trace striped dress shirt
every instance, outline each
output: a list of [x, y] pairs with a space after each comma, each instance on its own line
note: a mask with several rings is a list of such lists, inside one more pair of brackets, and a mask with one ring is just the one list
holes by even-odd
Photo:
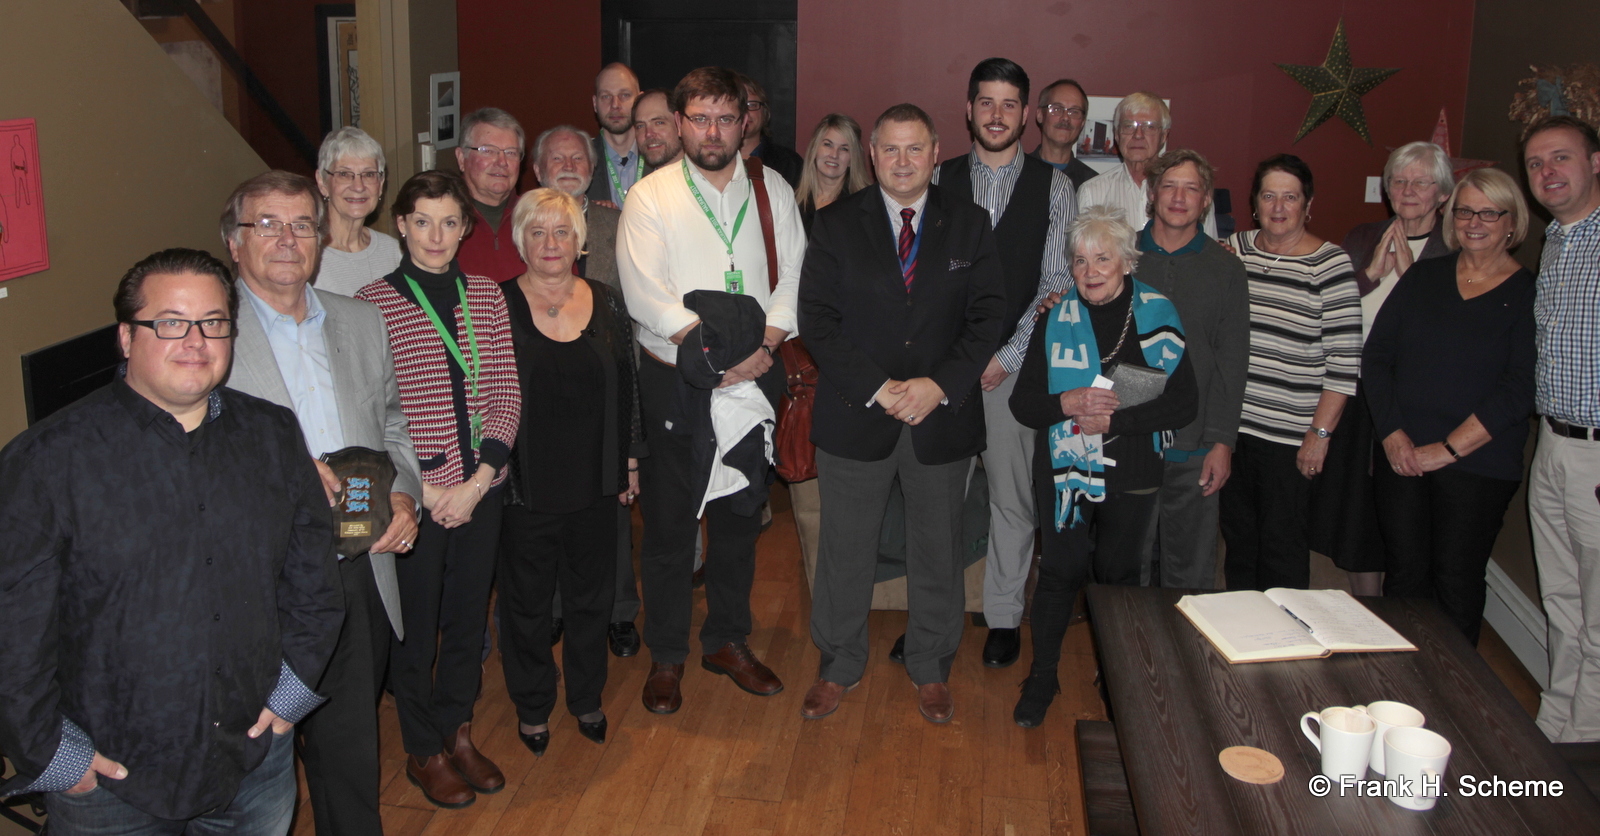
[[1541, 414], [1581, 426], [1600, 427], [1600, 208], [1566, 229], [1555, 220], [1548, 227], [1538, 275], [1535, 308], [1538, 354], [1536, 385], [1536, 410]]
[[1245, 266], [1249, 284], [1251, 338], [1249, 368], [1239, 432], [1269, 441], [1298, 446], [1311, 425], [1319, 398], [1324, 390], [1352, 396], [1356, 393], [1362, 342], [1360, 297], [1349, 258], [1343, 249], [1325, 241], [1315, 252], [1303, 256], [1270, 254], [1255, 247], [1256, 229], [1235, 234], [1229, 238]]
[[[1053, 174], [1049, 198], [1050, 224], [1041, 265], [1038, 292], [1020, 320], [1011, 339], [996, 352], [1003, 368], [1012, 375], [1020, 369], [1033, 331], [1037, 306], [1050, 293], [1064, 291], [1072, 279], [1067, 251], [1067, 229], [1075, 218], [1078, 210], [1074, 186], [1066, 175], [1058, 171]], [[1009, 162], [993, 170], [979, 159], [976, 148], [969, 152], [973, 201], [988, 212], [992, 229], [998, 225], [1008, 205], [1023, 167], [1023, 153], [1018, 142], [1015, 157]], [[939, 184], [940, 168], [934, 169], [933, 182]]]

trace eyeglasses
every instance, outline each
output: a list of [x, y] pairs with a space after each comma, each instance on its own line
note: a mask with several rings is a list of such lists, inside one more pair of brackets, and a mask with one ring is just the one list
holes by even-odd
[[199, 325], [202, 336], [208, 339], [226, 339], [233, 335], [235, 319], [217, 318], [201, 320], [169, 319], [152, 320], [130, 320], [129, 324], [142, 326], [151, 328], [159, 340], [177, 340], [186, 338], [194, 326]]
[[1063, 115], [1076, 119], [1081, 119], [1085, 117], [1085, 109], [1074, 106], [1068, 106], [1057, 103], [1051, 103], [1043, 106], [1042, 109], [1045, 114], [1052, 117]]
[[1475, 216], [1485, 223], [1493, 223], [1509, 213], [1509, 210], [1486, 209], [1482, 210], [1473, 210], [1463, 207], [1456, 207], [1452, 209], [1452, 214], [1455, 219], [1461, 221], [1469, 221]]
[[703, 129], [713, 122], [720, 128], [730, 128], [735, 125], [741, 120], [741, 116], [729, 114], [720, 116], [713, 120], [708, 116], [701, 114], [689, 115], [685, 114], [685, 118], [696, 127]]
[[1118, 123], [1118, 131], [1121, 133], [1127, 133], [1131, 134], [1141, 130], [1148, 132], [1153, 132], [1161, 129], [1161, 122], [1154, 120], [1144, 120], [1142, 121], [1123, 121]]
[[1419, 180], [1391, 179], [1389, 183], [1391, 190], [1395, 192], [1404, 192], [1408, 187], [1413, 188], [1419, 192], [1425, 191], [1437, 185], [1437, 181], [1431, 180]]
[[377, 170], [358, 172], [347, 170], [324, 170], [330, 177], [341, 185], [348, 186], [354, 184], [358, 179], [363, 183], [369, 185], [375, 185], [384, 178], [383, 172]]
[[763, 108], [767, 108], [769, 106], [766, 102], [758, 100], [749, 100], [744, 103], [747, 111], [758, 111]]
[[472, 151], [487, 157], [501, 156], [509, 163], [514, 164], [519, 162], [523, 156], [523, 151], [513, 148], [501, 148], [491, 145], [470, 146], [466, 150]]
[[256, 222], [241, 222], [237, 225], [242, 228], [254, 228], [256, 236], [266, 238], [274, 238], [282, 236], [286, 225], [291, 231], [294, 238], [316, 238], [320, 231], [315, 223], [302, 221], [290, 222], [274, 219], [262, 219]]

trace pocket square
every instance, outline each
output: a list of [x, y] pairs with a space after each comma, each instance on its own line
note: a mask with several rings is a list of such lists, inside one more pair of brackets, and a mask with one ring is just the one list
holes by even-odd
[[970, 267], [972, 262], [960, 259], [952, 258], [949, 263], [949, 270], [953, 271]]

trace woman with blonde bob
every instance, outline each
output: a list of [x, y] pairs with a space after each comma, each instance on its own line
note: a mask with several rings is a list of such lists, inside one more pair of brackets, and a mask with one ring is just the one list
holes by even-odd
[[616, 503], [630, 505], [639, 492], [637, 459], [645, 454], [639, 415], [630, 317], [619, 292], [598, 281], [579, 278], [572, 272], [588, 233], [579, 200], [559, 190], [540, 187], [521, 196], [511, 216], [513, 240], [527, 267], [523, 275], [500, 284], [506, 300], [523, 399], [519, 432], [509, 461], [512, 473], [502, 520], [499, 576], [503, 615], [502, 651], [507, 687], [519, 718], [519, 737], [535, 755], [543, 755], [550, 740], [549, 717], [556, 701], [558, 676], [549, 639], [553, 598], [559, 592], [565, 628], [562, 668], [566, 675], [566, 705], [581, 735], [597, 743], [604, 743], [608, 724], [601, 710], [601, 694], [607, 679], [607, 631], [613, 607], [619, 517]]
[[1373, 466], [1379, 521], [1387, 549], [1385, 596], [1433, 596], [1470, 641], [1477, 642], [1486, 592], [1485, 569], [1505, 512], [1522, 479], [1524, 448], [1534, 401], [1536, 352], [1534, 311], [1535, 278], [1508, 253], [1526, 237], [1530, 214], [1515, 180], [1498, 169], [1479, 169], [1464, 175], [1444, 205], [1445, 240], [1457, 253], [1416, 262], [1404, 275], [1377, 316], [1363, 352], [1363, 382], [1384, 456]]
[[853, 193], [870, 184], [869, 167], [859, 125], [852, 117], [841, 113], [830, 113], [818, 122], [805, 153], [803, 169], [795, 193], [804, 226], [808, 232], [816, 212], [841, 197]]

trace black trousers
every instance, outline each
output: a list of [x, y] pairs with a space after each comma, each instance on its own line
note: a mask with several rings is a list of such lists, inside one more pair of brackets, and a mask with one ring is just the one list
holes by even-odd
[[[692, 486], [697, 483], [689, 437], [667, 429], [677, 387], [685, 386], [675, 369], [645, 355], [638, 370], [642, 418], [648, 430], [650, 456], [640, 460], [641, 506], [644, 528], [641, 556], [642, 595], [646, 617], [642, 635], [655, 663], [680, 664], [688, 658], [692, 607], [692, 581], [696, 536], [700, 526], [697, 511], [703, 495]], [[759, 512], [747, 517], [732, 512], [728, 497], [706, 504], [707, 535], [704, 566], [707, 613], [699, 634], [703, 653], [709, 654], [729, 643], [744, 643], [752, 629], [749, 599], [754, 577], [755, 547], [761, 524]]]
[[379, 810], [379, 739], [377, 707], [389, 657], [389, 645], [393, 632], [377, 589], [369, 557], [365, 554], [339, 561], [346, 613], [337, 645], [316, 691], [329, 699], [298, 724], [299, 752], [304, 768], [318, 836], [383, 836]]
[[[1083, 502], [1082, 509], [1083, 523], [1057, 531], [1054, 523], [1056, 499], [1052, 476], [1035, 468], [1034, 486], [1041, 531], [1041, 560], [1031, 608], [1032, 671], [1047, 674], [1056, 672], [1077, 594], [1091, 581], [1114, 585], [1139, 586], [1141, 556], [1158, 520], [1160, 491], [1138, 494], [1109, 492], [1101, 503]], [[1042, 439], [1039, 450], [1047, 449]]]
[[1482, 476], [1447, 468], [1415, 477], [1398, 476], [1384, 458], [1373, 474], [1379, 520], [1388, 554], [1383, 594], [1389, 597], [1432, 597], [1473, 644], [1478, 640], [1486, 594], [1486, 568], [1507, 507], [1521, 482]]
[[549, 638], [552, 596], [559, 592], [565, 626], [562, 667], [566, 680], [566, 705], [574, 717], [599, 710], [607, 675], [607, 629], [615, 596], [617, 497], [601, 495], [587, 509], [565, 514], [538, 513], [516, 504], [503, 510], [498, 576], [499, 602], [502, 609], [502, 659], [508, 691], [521, 722], [533, 726], [547, 723], [557, 697], [557, 671]]
[[1225, 577], [1228, 590], [1308, 587], [1310, 580], [1308, 528], [1312, 485], [1295, 467], [1299, 446], [1274, 442], [1241, 433], [1232, 457], [1232, 475], [1220, 494], [1220, 525], [1225, 544]]
[[471, 720], [481, 675], [481, 654], [502, 515], [500, 487], [491, 488], [479, 502], [469, 522], [452, 530], [442, 527], [424, 509], [417, 544], [411, 555], [396, 560], [406, 639], [392, 641], [391, 682], [396, 700], [404, 748], [408, 754], [425, 759], [442, 751], [444, 738], [453, 736], [460, 724]]

